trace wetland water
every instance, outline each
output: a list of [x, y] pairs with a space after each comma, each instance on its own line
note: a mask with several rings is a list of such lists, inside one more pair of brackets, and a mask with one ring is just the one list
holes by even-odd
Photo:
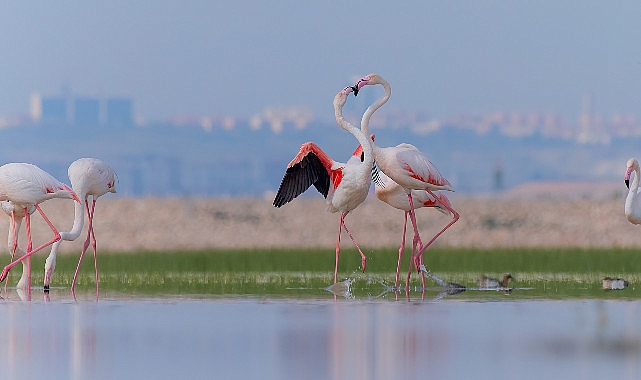
[[[185, 253], [180, 261], [163, 254], [140, 254], [125, 267], [117, 263], [124, 255], [101, 256], [101, 293], [97, 301], [93, 290], [91, 266], [87, 265], [75, 301], [68, 288], [75, 259], [66, 264], [60, 258], [53, 287], [48, 297], [37, 285], [41, 279], [34, 270], [34, 285], [30, 303], [12, 287], [1, 293], [0, 309], [0, 379], [224, 378], [229, 379], [276, 379], [289, 378], [330, 379], [449, 378], [537, 379], [544, 378], [604, 378], [637, 379], [641, 374], [641, 298], [638, 290], [639, 272], [627, 271], [619, 263], [634, 260], [633, 252], [512, 252], [490, 252], [434, 252], [430, 270], [440, 278], [467, 286], [464, 292], [446, 295], [436, 282], [428, 279], [428, 288], [424, 293], [413, 287], [409, 293], [395, 294], [389, 286], [394, 274], [375, 270], [390, 258], [372, 254], [367, 275], [348, 268], [358, 268], [348, 257], [341, 273], [354, 282], [347, 288], [332, 288], [338, 295], [326, 290], [333, 275], [333, 253], [325, 250], [302, 261], [305, 265], [278, 263], [277, 254], [249, 252], [229, 252], [238, 262], [225, 268], [227, 253]], [[480, 273], [499, 274], [509, 268], [514, 277], [511, 293], [495, 289], [479, 289], [474, 282]], [[595, 261], [602, 254], [611, 256], [598, 264], [605, 270], [573, 271], [563, 263]], [[629, 287], [614, 291], [603, 290], [601, 280], [604, 274], [626, 278]], [[450, 272], [448, 260], [456, 261], [461, 268], [473, 267], [480, 271]], [[561, 268], [560, 272], [547, 271], [549, 256], [566, 255], [551, 266]], [[474, 262], [466, 262], [467, 255], [484, 257]], [[300, 253], [284, 253], [286, 261]], [[210, 261], [219, 263], [219, 271], [210, 266]], [[412, 286], [421, 284], [415, 274]], [[278, 265], [287, 268], [283, 271], [274, 270]]]

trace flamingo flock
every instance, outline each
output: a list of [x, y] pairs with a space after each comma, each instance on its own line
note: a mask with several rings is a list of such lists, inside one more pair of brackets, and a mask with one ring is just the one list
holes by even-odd
[[[17, 285], [18, 289], [26, 290], [29, 297], [31, 290], [31, 270], [30, 259], [33, 254], [51, 245], [51, 252], [45, 266], [44, 291], [48, 292], [54, 268], [57, 250], [61, 240], [73, 240], [78, 237], [83, 226], [85, 205], [89, 221], [88, 235], [78, 265], [78, 269], [92, 237], [93, 239], [94, 262], [96, 274], [96, 292], [98, 292], [98, 273], [96, 255], [95, 235], [93, 231], [93, 216], [96, 198], [108, 192], [116, 192], [114, 171], [101, 160], [94, 158], [82, 158], [71, 163], [68, 171], [72, 186], [70, 187], [35, 165], [24, 163], [10, 163], [0, 166], [0, 198], [2, 209], [11, 218], [8, 240], [11, 262], [5, 266], [0, 274], [0, 282], [5, 281], [13, 267], [20, 263], [23, 263], [23, 273]], [[70, 232], [59, 232], [39, 205], [43, 202], [55, 198], [73, 199], [75, 206], [74, 226]], [[54, 234], [50, 240], [34, 248], [31, 233], [31, 214], [37, 210]], [[18, 247], [18, 234], [24, 218], [28, 245], [24, 251]], [[77, 268], [71, 288], [74, 293], [78, 270]], [[93, 202], [90, 210], [89, 200]], [[14, 257], [16, 253], [20, 254], [18, 258]]]
[[[428, 247], [461, 217], [443, 191], [453, 191], [452, 185], [431, 161], [414, 145], [402, 142], [395, 146], [379, 147], [369, 129], [371, 116], [391, 98], [391, 85], [377, 73], [361, 77], [354, 85], [345, 87], [335, 95], [333, 102], [336, 124], [355, 138], [359, 145], [346, 162], [335, 161], [313, 142], [305, 142], [288, 165], [272, 205], [278, 208], [285, 206], [313, 186], [326, 200], [328, 212], [340, 214], [335, 249], [334, 284], [338, 284], [338, 272], [342, 232], [346, 233], [361, 256], [361, 271], [366, 272], [367, 258], [345, 221], [348, 214], [363, 204], [370, 192], [370, 187], [374, 182], [374, 193], [379, 200], [404, 213], [404, 218], [396, 268], [395, 289], [399, 289], [401, 264], [405, 249], [408, 216], [412, 225], [413, 233], [410, 264], [405, 284], [407, 290], [414, 270], [421, 274], [421, 282], [424, 290], [426, 269], [423, 256]], [[7, 244], [12, 259], [0, 273], [0, 283], [8, 279], [11, 269], [21, 262], [23, 271], [16, 288], [31, 292], [31, 255], [51, 246], [50, 253], [45, 262], [43, 290], [49, 292], [59, 247], [62, 242], [75, 240], [81, 235], [86, 212], [88, 223], [87, 233], [70, 288], [74, 294], [79, 269], [88, 248], [92, 244], [97, 297], [99, 289], [96, 240], [94, 229], [94, 215], [97, 198], [116, 190], [116, 175], [110, 166], [97, 158], [82, 158], [73, 162], [68, 168], [69, 186], [34, 165], [26, 163], [10, 163], [0, 166], [0, 206], [10, 219]], [[625, 215], [631, 224], [641, 224], [641, 183], [639, 162], [632, 157], [627, 163], [624, 181], [629, 190], [625, 203]], [[359, 129], [343, 118], [343, 109], [351, 93], [358, 96], [365, 86], [383, 86], [384, 94], [370, 105], [362, 115]], [[71, 199], [74, 204], [74, 220], [70, 231], [60, 233], [39, 205], [52, 198]], [[437, 233], [426, 242], [421, 237], [415, 211], [420, 208], [433, 208], [452, 217], [450, 221]], [[51, 229], [52, 237], [34, 248], [31, 232], [32, 214], [37, 212]], [[483, 287], [506, 286], [512, 275], [506, 274], [502, 281], [486, 278], [481, 279]], [[24, 250], [19, 247], [18, 236], [24, 220], [27, 242]]]
[[[391, 206], [404, 211], [409, 215], [414, 231], [414, 238], [412, 246], [412, 263], [417, 271], [422, 274], [422, 284], [425, 288], [423, 253], [442, 233], [458, 220], [459, 214], [454, 210], [446, 196], [438, 192], [442, 190], [452, 191], [451, 185], [432, 163], [412, 144], [402, 143], [394, 147], [379, 148], [369, 134], [369, 121], [372, 115], [389, 100], [391, 93], [391, 85], [379, 75], [374, 73], [360, 79], [352, 86], [347, 87], [337, 94], [334, 101], [335, 115], [338, 124], [353, 135], [359, 141], [359, 147], [346, 164], [339, 163], [331, 159], [314, 144], [310, 142], [303, 144], [295, 157], [289, 164], [273, 203], [274, 207], [280, 207], [291, 201], [313, 185], [327, 200], [329, 212], [341, 212], [336, 249], [336, 257], [333, 283], [337, 283], [338, 262], [340, 250], [340, 238], [342, 230], [346, 232], [360, 253], [362, 260], [361, 270], [366, 271], [366, 257], [345, 225], [344, 220], [346, 215], [364, 202], [367, 196], [373, 177], [376, 183], [376, 191], [377, 197]], [[360, 130], [355, 128], [342, 117], [342, 109], [350, 92], [356, 95], [364, 86], [381, 84], [385, 91], [383, 96], [370, 105], [362, 116]], [[453, 215], [452, 221], [447, 225], [426, 244], [422, 243], [416, 222], [415, 209], [422, 207], [435, 207]], [[399, 285], [400, 268], [405, 242], [406, 218], [405, 221], [396, 274], [395, 287]], [[410, 286], [411, 266], [406, 283], [406, 289]], [[415, 196], [420, 203], [414, 204]]]

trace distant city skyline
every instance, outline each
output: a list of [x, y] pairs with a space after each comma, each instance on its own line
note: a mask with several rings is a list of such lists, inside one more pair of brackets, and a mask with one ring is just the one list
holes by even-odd
[[30, 93], [54, 94], [66, 86], [76, 94], [134, 99], [136, 119], [148, 122], [171, 119], [180, 115], [225, 115], [247, 120], [267, 109], [308, 108], [308, 112], [321, 121], [332, 120], [331, 100], [337, 91], [361, 75], [376, 71], [392, 83], [393, 95], [386, 108], [425, 113], [428, 119], [439, 120], [457, 115], [510, 111], [560, 114], [566, 121], [580, 118], [583, 94], [592, 94], [596, 115], [636, 114], [641, 107], [641, 30], [638, 26], [641, 3], [633, 1], [611, 3], [596, 1], [515, 2], [506, 0], [440, 2], [412, 0], [400, 3], [384, 1], [299, 3], [293, 0], [225, 2], [159, 0], [150, 4], [117, 0], [108, 3], [73, 0], [61, 3], [9, 2], [0, 13], [0, 49], [4, 58], [0, 63], [0, 117], [11, 118], [28, 114]]
[[[499, 110], [482, 114], [465, 113], [438, 119], [429, 118], [426, 112], [382, 108], [370, 122], [371, 128], [406, 128], [419, 135], [424, 135], [446, 127], [472, 130], [479, 135], [495, 129], [508, 137], [524, 137], [539, 133], [544, 136], [564, 138], [582, 143], [608, 143], [612, 137], [641, 136], [641, 124], [634, 113], [619, 113], [608, 116], [601, 115], [593, 109], [593, 98], [591, 94], [583, 94], [582, 105], [575, 120], [566, 120], [562, 115], [552, 112], [544, 112]], [[60, 94], [47, 96], [39, 93], [33, 93], [30, 98], [30, 112], [28, 116], [18, 117], [0, 117], [0, 128], [34, 124], [52, 124], [84, 126], [143, 127], [148, 124], [134, 118], [134, 100], [127, 98], [112, 98], [74, 94], [68, 89]], [[151, 124], [179, 126], [200, 126], [206, 131], [217, 129], [231, 130], [240, 125], [256, 130], [266, 128], [277, 134], [283, 132], [288, 124], [299, 130], [305, 129], [310, 123], [326, 123], [314, 115], [309, 106], [268, 107], [248, 118], [243, 118], [232, 115], [198, 115], [180, 114]], [[358, 119], [360, 111], [353, 109], [344, 113], [349, 118]], [[371, 102], [371, 97], [364, 102]]]

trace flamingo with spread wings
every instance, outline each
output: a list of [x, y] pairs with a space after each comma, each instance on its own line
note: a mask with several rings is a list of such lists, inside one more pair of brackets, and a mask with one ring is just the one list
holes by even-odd
[[371, 183], [371, 173], [374, 161], [371, 141], [366, 135], [343, 118], [342, 109], [349, 95], [355, 88], [347, 87], [336, 95], [334, 101], [335, 117], [338, 124], [354, 136], [363, 148], [361, 153], [354, 155], [344, 164], [333, 160], [315, 144], [310, 142], [303, 144], [295, 157], [289, 164], [273, 203], [274, 207], [280, 207], [291, 201], [313, 185], [327, 199], [328, 211], [341, 214], [337, 241], [335, 250], [336, 256], [334, 275], [334, 283], [337, 283], [338, 263], [340, 252], [340, 241], [342, 230], [346, 232], [360, 253], [362, 270], [366, 270], [366, 258], [353, 236], [345, 224], [345, 218], [349, 212], [358, 207], [367, 197]]

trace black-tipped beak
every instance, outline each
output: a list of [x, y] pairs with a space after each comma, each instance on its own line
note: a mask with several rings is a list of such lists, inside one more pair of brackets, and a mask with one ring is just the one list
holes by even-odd
[[627, 188], [629, 189], [629, 180], [627, 179], [624, 180], [625, 183]]
[[353, 85], [355, 86], [350, 86], [350, 87], [353, 91], [354, 95], [357, 96], [359, 91], [358, 85]]

